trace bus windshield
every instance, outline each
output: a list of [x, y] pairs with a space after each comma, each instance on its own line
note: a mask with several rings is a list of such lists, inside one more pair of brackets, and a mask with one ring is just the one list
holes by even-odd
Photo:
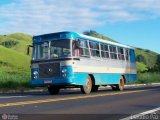
[[34, 45], [33, 50], [33, 58], [32, 58], [33, 60], [40, 59], [49, 59], [60, 58], [67, 57], [71, 56], [70, 44], [70, 40], [66, 40], [67, 39], [63, 40], [56, 40], [49, 42], [45, 42], [38, 44], [34, 44], [33, 47]]

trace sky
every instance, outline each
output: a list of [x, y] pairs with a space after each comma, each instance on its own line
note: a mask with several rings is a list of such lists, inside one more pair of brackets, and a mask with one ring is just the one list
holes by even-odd
[[48, 33], [52, 33], [62, 31], [72, 31], [82, 33], [88, 30], [94, 30], [111, 38], [121, 43], [136, 47], [147, 49], [160, 53], [160, 0], [0, 0], [0, 34], [8, 34], [17, 32], [26, 33], [33, 35], [36, 35]]

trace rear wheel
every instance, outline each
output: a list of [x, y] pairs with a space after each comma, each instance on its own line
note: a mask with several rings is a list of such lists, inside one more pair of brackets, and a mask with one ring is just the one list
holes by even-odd
[[114, 90], [119, 91], [123, 91], [124, 89], [125, 81], [124, 83], [124, 79], [125, 78], [121, 77], [119, 84], [110, 86], [112, 87], [112, 90], [116, 91]]
[[120, 82], [117, 86], [117, 90], [122, 91], [124, 90], [124, 83], [125, 85], [124, 79], [125, 78], [121, 77]]
[[91, 92], [92, 88], [92, 81], [89, 75], [86, 80], [86, 85], [82, 86], [81, 85], [81, 89], [82, 93], [87, 94], [89, 94]]
[[48, 87], [48, 92], [52, 95], [58, 94], [60, 90], [60, 88], [56, 86], [52, 86]]

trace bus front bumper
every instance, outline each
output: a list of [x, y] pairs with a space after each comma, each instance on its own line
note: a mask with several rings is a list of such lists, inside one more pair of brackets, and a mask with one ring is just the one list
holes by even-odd
[[42, 87], [46, 86], [59, 85], [74, 85], [74, 81], [73, 83], [72, 79], [58, 78], [56, 78], [52, 79], [49, 78], [45, 79], [40, 79], [32, 80], [30, 81], [30, 85], [34, 87]]

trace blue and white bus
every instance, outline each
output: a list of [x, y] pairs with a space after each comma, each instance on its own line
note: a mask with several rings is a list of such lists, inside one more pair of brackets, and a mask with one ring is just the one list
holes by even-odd
[[73, 32], [57, 32], [59, 33], [54, 33], [35, 36], [33, 38], [33, 43], [32, 45], [33, 49], [33, 53], [31, 63], [31, 80], [30, 82], [32, 86], [46, 86], [50, 94], [57, 94], [61, 88], [76, 87], [81, 88], [82, 93], [88, 94], [93, 91], [97, 91], [99, 86], [103, 86], [110, 85], [113, 90], [117, 90], [122, 91], [125, 84], [134, 82], [136, 79], [136, 63], [134, 49], [132, 47], [118, 43], [112, 42], [105, 40]]

